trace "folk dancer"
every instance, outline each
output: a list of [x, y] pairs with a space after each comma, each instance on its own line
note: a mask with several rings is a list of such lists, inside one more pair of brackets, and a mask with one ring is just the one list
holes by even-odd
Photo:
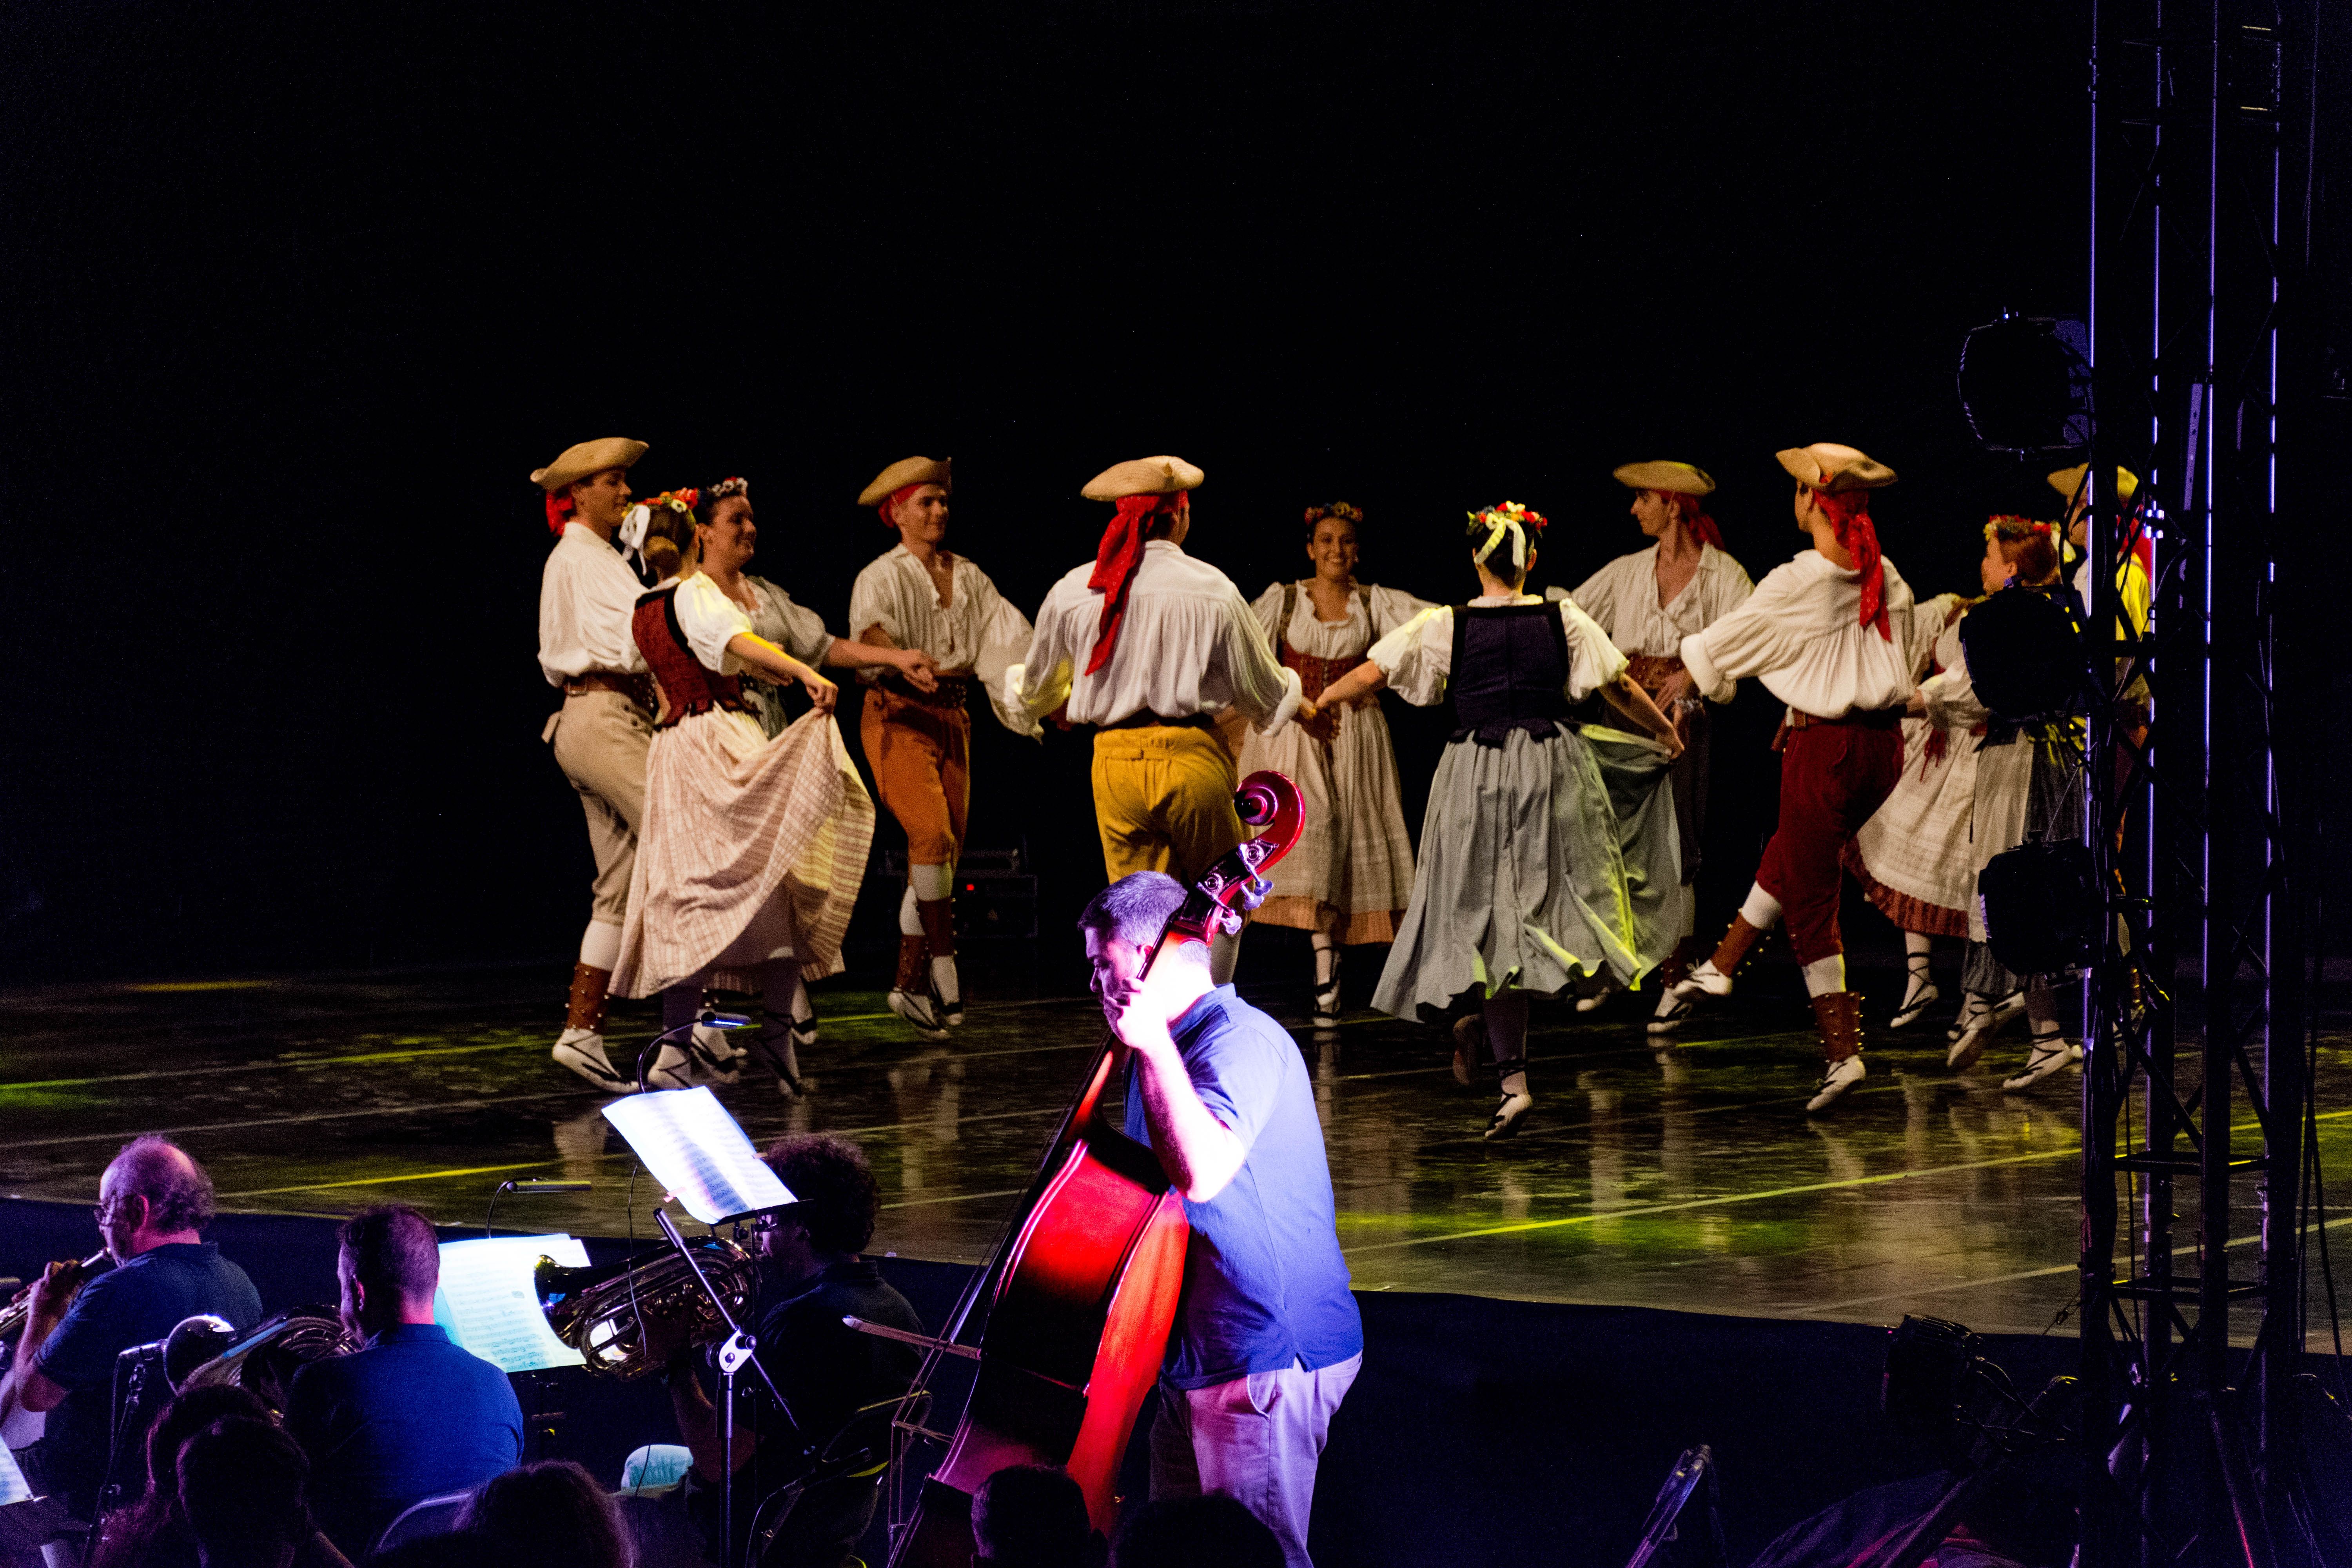
[[[806, 982], [834, 973], [871, 840], [873, 807], [832, 719], [838, 689], [803, 659], [751, 631], [756, 595], [741, 579], [758, 537], [747, 492], [733, 493], [697, 510], [684, 575], [639, 599], [631, 630], [656, 679], [662, 706], [646, 766], [647, 822], [612, 986], [617, 995], [663, 994], [665, 1033], [688, 1026], [706, 986], [761, 993], [767, 1019], [752, 1039], [788, 1096], [803, 1093], [793, 1021]], [[798, 681], [810, 694], [812, 711], [769, 741], [740, 689], [746, 668], [771, 679]], [[734, 1064], [697, 1040], [665, 1044], [647, 1082], [674, 1089], [703, 1075], [731, 1082]], [[844, 665], [890, 664], [919, 686], [930, 681], [929, 657], [916, 650], [883, 650], [829, 637], [818, 658]]]
[[[1633, 491], [1630, 512], [1653, 546], [1616, 558], [1568, 594], [1556, 587], [1546, 591], [1549, 598], [1571, 597], [1630, 659], [1629, 673], [1675, 723], [1685, 745], [1671, 772], [1684, 886], [1695, 889], [1701, 865], [1709, 779], [1709, 721], [1706, 700], [1696, 693], [1678, 652], [1682, 637], [1705, 629], [1747, 599], [1754, 586], [1744, 568], [1725, 552], [1718, 527], [1704, 510], [1703, 499], [1717, 488], [1708, 474], [1692, 465], [1669, 460], [1626, 464], [1612, 471], [1617, 481]], [[1677, 982], [1699, 956], [1691, 939], [1696, 895], [1684, 900], [1685, 928], [1675, 934], [1679, 945], [1660, 973], [1665, 985]], [[1589, 1011], [1607, 998], [1605, 992], [1579, 998], [1579, 1011]]]
[[937, 690], [926, 692], [886, 669], [860, 672], [867, 685], [860, 734], [879, 795], [907, 837], [908, 878], [899, 910], [900, 953], [887, 1005], [924, 1038], [936, 1040], [964, 1021], [951, 900], [956, 863], [967, 841], [971, 751], [970, 686], [977, 679], [1002, 724], [1034, 738], [1041, 728], [1032, 715], [1006, 705], [1002, 687], [1004, 670], [1028, 648], [1033, 627], [975, 563], [944, 546], [952, 489], [950, 461], [914, 456], [886, 468], [861, 493], [859, 505], [875, 507], [900, 542], [863, 569], [852, 588], [849, 624], [856, 637], [870, 646], [925, 650], [939, 667]]
[[1736, 679], [1755, 675], [1789, 710], [1777, 742], [1782, 759], [1779, 822], [1741, 910], [1713, 955], [1662, 996], [1654, 1024], [1679, 1026], [1702, 998], [1728, 995], [1738, 966], [1761, 934], [1786, 915], [1791, 947], [1803, 973], [1822, 1047], [1823, 1075], [1807, 1110], [1824, 1110], [1865, 1077], [1858, 995], [1847, 989], [1838, 916], [1843, 847], [1883, 803], [1899, 777], [1903, 707], [1910, 693], [1912, 594], [1893, 563], [1883, 559], [1868, 503], [1872, 491], [1895, 482], [1895, 471], [1850, 446], [1819, 443], [1777, 454], [1796, 482], [1792, 514], [1813, 545], [1771, 572], [1740, 608], [1682, 643], [1682, 656], [1703, 696], [1727, 691]]
[[[1975, 881], [1969, 840], [1978, 770], [1978, 749], [1986, 730], [1979, 718], [1946, 707], [1935, 716], [1907, 716], [1902, 723], [1901, 777], [1893, 791], [1846, 847], [1843, 862], [1872, 903], [1905, 935], [1906, 987], [1888, 1026], [1895, 1031], [1915, 1027], [1943, 994], [1934, 982], [1932, 962], [1935, 938], [1967, 940]], [[1914, 679], [1923, 679], [1956, 668], [1961, 661], [1959, 626], [1970, 601], [1943, 595], [1917, 604], [1911, 622]], [[1981, 999], [1969, 994], [1948, 1036], [1948, 1044], [1975, 1022]], [[2004, 1019], [2022, 1008], [2021, 996], [2000, 1002]]]
[[[1266, 735], [1245, 735], [1237, 767], [1242, 776], [1270, 767], [1298, 784], [1307, 813], [1301, 838], [1272, 871], [1273, 892], [1251, 919], [1309, 931], [1315, 960], [1315, 1023], [1328, 1027], [1339, 1019], [1341, 953], [1347, 946], [1392, 942], [1409, 897], [1413, 867], [1390, 731], [1376, 697], [1369, 694]], [[1361, 663], [1371, 644], [1433, 605], [1401, 591], [1358, 582], [1360, 509], [1345, 502], [1306, 508], [1307, 552], [1315, 571], [1310, 578], [1270, 584], [1251, 607], [1285, 667], [1299, 673], [1305, 700], [1315, 701], [1329, 683]]]
[[644, 808], [646, 753], [653, 731], [655, 697], [644, 661], [629, 632], [642, 584], [613, 542], [631, 508], [627, 472], [648, 449], [643, 441], [607, 438], [574, 445], [530, 478], [542, 489], [548, 526], [558, 536], [542, 572], [539, 610], [539, 664], [547, 681], [563, 692], [562, 707], [546, 722], [541, 737], [580, 798], [595, 866], [591, 915], [582, 938], [570, 990], [565, 1026], [551, 1050], [553, 1059], [608, 1094], [632, 1092], [635, 1080], [613, 1067], [601, 1034], [610, 980], [617, 957]]
[[1125, 1133], [1150, 1147], [1182, 1202], [1191, 1226], [1179, 1311], [1161, 1367], [1159, 1411], [1150, 1436], [1152, 1499], [1223, 1493], [1238, 1500], [1276, 1534], [1290, 1568], [1311, 1568], [1307, 1542], [1316, 1474], [1331, 1419], [1362, 1365], [1363, 1331], [1336, 1232], [1336, 1204], [1312, 1086], [1301, 1054], [1285, 1028], [1213, 978], [1199, 944], [1181, 943], [1144, 968], [1186, 889], [1168, 875], [1145, 870], [1122, 877], [1095, 897], [1079, 918], [1095, 992], [1121, 1046], [1115, 1069], [1125, 1074]]
[[[1433, 781], [1410, 904], [1374, 994], [1373, 1006], [1394, 1016], [1436, 1018], [1471, 1000], [1478, 1012], [1456, 1021], [1454, 1074], [1466, 1086], [1481, 1035], [1498, 1075], [1501, 1097], [1483, 1136], [1510, 1138], [1534, 1103], [1528, 1085], [1525, 1046], [1530, 994], [1558, 995], [1581, 978], [1601, 973], [1630, 984], [1664, 959], [1682, 927], [1673, 796], [1664, 781], [1682, 743], [1673, 723], [1630, 675], [1626, 658], [1572, 600], [1553, 604], [1523, 592], [1542, 515], [1511, 501], [1468, 515], [1471, 561], [1483, 592], [1465, 605], [1431, 607], [1374, 645], [1366, 663], [1328, 688], [1316, 710], [1390, 685], [1409, 702], [1426, 707], [1451, 694], [1458, 723]], [[1597, 694], [1644, 738], [1571, 722], [1571, 706]]]
[[[1091, 782], [1108, 877], [1113, 882], [1138, 870], [1165, 870], [1190, 883], [1245, 837], [1233, 801], [1235, 761], [1217, 739], [1209, 713], [1233, 706], [1269, 735], [1289, 722], [1300, 703], [1301, 678], [1277, 662], [1259, 623], [1227, 576], [1183, 551], [1192, 517], [1188, 495], [1203, 481], [1203, 471], [1178, 458], [1160, 456], [1117, 464], [1084, 486], [1084, 498], [1117, 505], [1092, 564], [1076, 567], [1055, 584], [1040, 607], [1026, 659], [1006, 670], [1007, 704], [1018, 713], [1097, 726]], [[1216, 984], [1231, 980], [1239, 939], [1220, 934], [1212, 945]]]
[[[1922, 684], [1909, 703], [1914, 711], [1948, 724], [1970, 721], [1983, 728], [1969, 834], [1971, 884], [1995, 855], [2026, 843], [2080, 837], [2085, 815], [2085, 783], [2079, 720], [2030, 729], [1990, 716], [1978, 700], [1965, 657]], [[1997, 962], [1987, 943], [1980, 901], [1971, 895], [1963, 984], [1969, 994], [1966, 1025], [1948, 1053], [1948, 1065], [1961, 1071], [1975, 1066], [2001, 1019], [1996, 1002], [2021, 994], [2032, 1037], [2026, 1061], [2001, 1087], [2016, 1093], [2084, 1058], [2080, 1044], [2069, 1038], [2058, 1016], [2057, 986], [2076, 978], [2074, 971], [2020, 977]], [[2059, 597], [2081, 618], [2071, 587], [2062, 582], [2060, 558], [2052, 524], [2002, 515], [1988, 521], [1980, 573], [1987, 594], [2028, 593]]]

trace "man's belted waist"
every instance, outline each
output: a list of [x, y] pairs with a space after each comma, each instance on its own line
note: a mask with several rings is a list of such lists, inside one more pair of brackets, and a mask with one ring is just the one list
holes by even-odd
[[960, 710], [967, 708], [972, 677], [963, 673], [937, 673], [938, 689], [931, 692], [923, 692], [895, 669], [876, 680], [876, 687], [899, 698], [929, 707]]
[[1097, 727], [1103, 730], [1123, 730], [1159, 727], [1214, 730], [1214, 722], [1206, 713], [1197, 713], [1177, 718], [1166, 717], [1144, 710]]
[[601, 670], [592, 670], [564, 679], [562, 689], [566, 698], [595, 690], [612, 691], [624, 696], [649, 712], [655, 711], [657, 704], [655, 684], [650, 673], [627, 673]]
[[1906, 712], [1902, 707], [1871, 710], [1854, 710], [1838, 718], [1826, 718], [1790, 709], [1783, 727], [1791, 731], [1823, 726], [1882, 729], [1899, 728]]

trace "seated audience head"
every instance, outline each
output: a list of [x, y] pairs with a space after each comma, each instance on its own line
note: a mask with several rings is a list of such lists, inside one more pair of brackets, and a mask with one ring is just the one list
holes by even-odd
[[1105, 1557], [1101, 1536], [1091, 1528], [1081, 1487], [1062, 1468], [1042, 1465], [1019, 1465], [998, 1470], [987, 1479], [974, 1495], [971, 1517], [978, 1552], [975, 1563], [995, 1568], [1097, 1568]]
[[[1139, 871], [1118, 879], [1095, 896], [1082, 911], [1077, 921], [1092, 972], [1090, 984], [1108, 1016], [1114, 1017], [1142, 982], [1147, 958], [1186, 897], [1186, 888], [1174, 878], [1158, 871]], [[1164, 962], [1197, 965], [1204, 977], [1209, 972], [1209, 947], [1202, 942], [1181, 942], [1162, 951]]]
[[1197, 1568], [1203, 1563], [1218, 1568], [1282, 1568], [1285, 1557], [1276, 1534], [1235, 1499], [1217, 1494], [1155, 1500], [1139, 1511], [1122, 1532], [1112, 1562], [1115, 1568]]
[[394, 1205], [366, 1209], [346, 1220], [339, 1231], [338, 1277], [341, 1289], [341, 1314], [347, 1328], [364, 1338], [401, 1323], [433, 1322], [433, 1300], [439, 1274], [438, 1241], [430, 1221], [415, 1208]]
[[501, 1568], [629, 1568], [630, 1552], [616, 1504], [584, 1468], [571, 1461], [548, 1461], [523, 1466], [490, 1479], [478, 1489], [460, 1517], [460, 1531], [488, 1542]]
[[122, 1262], [162, 1245], [194, 1242], [215, 1213], [213, 1184], [204, 1169], [171, 1140], [158, 1135], [147, 1135], [126, 1143], [102, 1173], [98, 1215], [100, 1228], [110, 1256]]
[[223, 1384], [191, 1389], [158, 1409], [146, 1435], [146, 1494], [107, 1517], [89, 1559], [89, 1568], [136, 1568], [160, 1559], [160, 1542], [181, 1532], [177, 1485], [177, 1459], [187, 1440], [223, 1418], [236, 1417], [268, 1420], [268, 1409], [258, 1394], [241, 1387]]
[[296, 1440], [273, 1424], [244, 1415], [219, 1419], [189, 1439], [177, 1457], [177, 1489], [181, 1512], [196, 1542], [203, 1568], [286, 1568], [314, 1532], [305, 1497], [310, 1465]]
[[879, 1208], [878, 1188], [864, 1153], [854, 1142], [830, 1133], [787, 1136], [770, 1146], [761, 1157], [799, 1202], [777, 1216], [775, 1225], [758, 1233], [760, 1249], [788, 1274], [819, 1273], [830, 1259], [861, 1253], [872, 1237]]

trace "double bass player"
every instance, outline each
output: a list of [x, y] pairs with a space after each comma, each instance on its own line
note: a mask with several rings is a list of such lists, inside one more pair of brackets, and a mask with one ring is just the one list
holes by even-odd
[[1239, 1500], [1279, 1538], [1289, 1568], [1309, 1568], [1307, 1539], [1316, 1471], [1331, 1419], [1361, 1365], [1362, 1327], [1336, 1234], [1335, 1205], [1324, 1143], [1306, 1067], [1287, 1030], [1211, 977], [1208, 948], [1193, 942], [1152, 948], [1186, 897], [1184, 886], [1162, 872], [1137, 871], [1099, 892], [1079, 918], [1095, 992], [1119, 1042], [1127, 1136], [1150, 1146], [1182, 1204], [1191, 1227], [1177, 1317], [1160, 1372], [1159, 1413], [1150, 1435], [1152, 1499], [1220, 1492]]

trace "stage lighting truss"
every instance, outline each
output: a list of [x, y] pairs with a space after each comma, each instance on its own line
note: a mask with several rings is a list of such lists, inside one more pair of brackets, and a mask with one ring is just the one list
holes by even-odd
[[[2087, 841], [2114, 906], [2086, 991], [2081, 1329], [2085, 1448], [2108, 1461], [2084, 1467], [2082, 1568], [2166, 1562], [2269, 1561], [2269, 1521], [2291, 1517], [2278, 1487], [2291, 1379], [2304, 1346], [2301, 1205], [2310, 1067], [2307, 1052], [2307, 752], [2273, 715], [2302, 711], [2326, 659], [2282, 657], [2282, 639], [2305, 624], [2281, 610], [2280, 595], [2317, 593], [2294, 574], [2279, 528], [2277, 441], [2281, 388], [2298, 385], [2297, 340], [2283, 338], [2277, 304], [2303, 252], [2305, 133], [2312, 107], [2315, 1], [2105, 0], [2095, 9], [2092, 330], [2098, 424], [2089, 462], [2092, 641]], [[2115, 563], [2146, 549], [2153, 582], [2151, 626], [2144, 637], [2122, 627]], [[2231, 1210], [2262, 1215], [2259, 1256], [2229, 1233]], [[2232, 1313], [2255, 1347], [2242, 1373], [2230, 1361]], [[2176, 1207], [2193, 1195], [2194, 1245], [2175, 1246]], [[2142, 478], [2132, 510], [2114, 495], [2117, 464]], [[2150, 700], [2144, 730], [2136, 700], [2142, 679]]]

